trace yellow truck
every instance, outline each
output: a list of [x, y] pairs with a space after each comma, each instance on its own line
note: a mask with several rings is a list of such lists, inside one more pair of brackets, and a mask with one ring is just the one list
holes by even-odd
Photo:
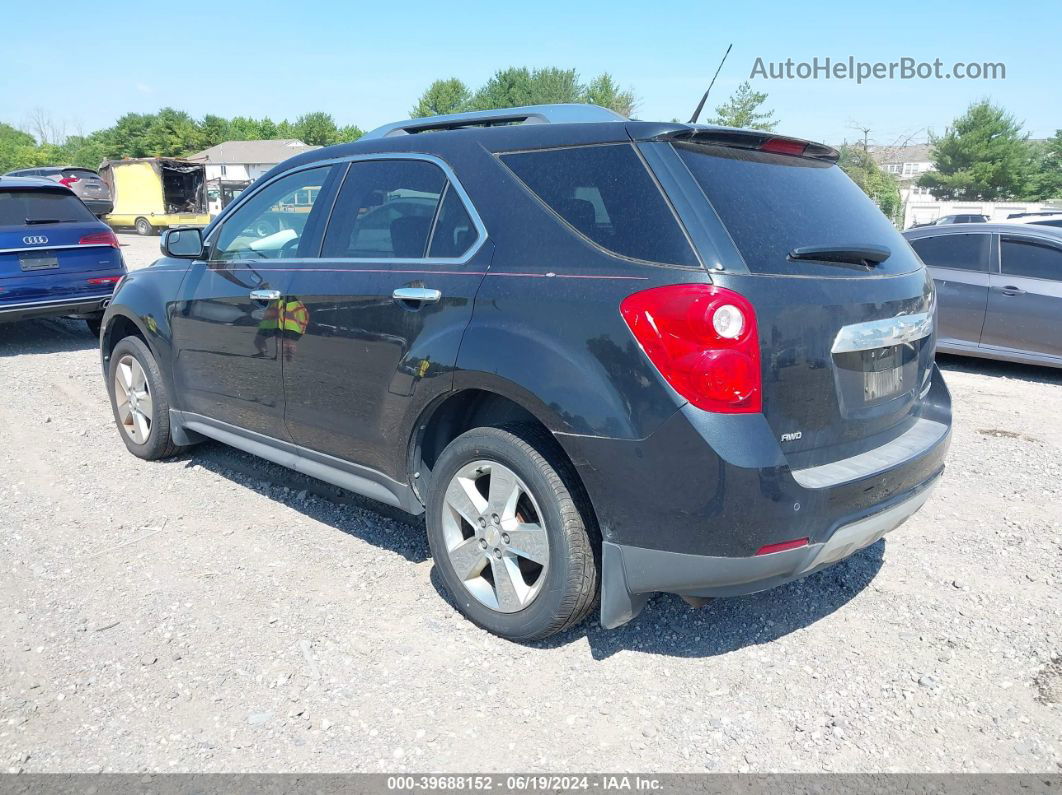
[[137, 158], [105, 161], [99, 168], [99, 175], [110, 187], [114, 203], [113, 211], [102, 219], [114, 229], [134, 229], [141, 235], [159, 234], [162, 229], [177, 226], [206, 226], [209, 222], [205, 186], [205, 168], [203, 164], [174, 158]]

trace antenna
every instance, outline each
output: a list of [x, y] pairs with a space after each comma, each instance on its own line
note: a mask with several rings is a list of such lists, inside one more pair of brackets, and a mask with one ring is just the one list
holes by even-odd
[[701, 99], [688, 123], [692, 125], [696, 123], [703, 109], [705, 103], [717, 77], [733, 45], [731, 43], [728, 47], [707, 89]]

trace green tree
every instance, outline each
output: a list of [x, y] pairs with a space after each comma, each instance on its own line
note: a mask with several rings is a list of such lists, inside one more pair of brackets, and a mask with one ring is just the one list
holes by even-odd
[[34, 165], [33, 161], [37, 148], [37, 142], [31, 135], [5, 123], [0, 123], [0, 174], [11, 170]]
[[295, 137], [310, 145], [326, 146], [339, 142], [339, 132], [334, 119], [331, 115], [324, 112], [312, 112], [299, 117], [294, 124]]
[[465, 84], [457, 78], [435, 80], [422, 95], [410, 112], [412, 118], [418, 118], [436, 115], [444, 115], [465, 111], [471, 99], [471, 93]]
[[144, 136], [144, 150], [147, 155], [158, 157], [176, 157], [196, 151], [201, 148], [202, 138], [198, 124], [188, 113], [170, 108], [163, 108], [151, 119]]
[[864, 147], [845, 144], [839, 148], [840, 156], [838, 164], [845, 172], [879, 207], [888, 218], [897, 223], [901, 222], [902, 205], [898, 182], [894, 177], [881, 169]]
[[774, 117], [774, 111], [760, 109], [768, 95], [764, 92], [753, 91], [750, 81], [743, 81], [726, 102], [716, 108], [716, 117], [709, 122], [723, 126], [761, 130], [769, 132], [773, 131], [779, 122]]
[[566, 70], [552, 67], [530, 70], [525, 67], [511, 67], [497, 72], [472, 96], [469, 109], [477, 110], [552, 103], [574, 103], [583, 101], [585, 92], [574, 69]]
[[364, 135], [364, 131], [354, 123], [340, 128], [338, 132], [338, 142], [349, 142], [357, 140]]
[[576, 70], [551, 67], [532, 69], [525, 67], [510, 67], [498, 71], [482, 86], [472, 93], [458, 77], [434, 81], [422, 95], [410, 112], [413, 118], [453, 113], [468, 110], [483, 110], [528, 105], [562, 103], [590, 103], [613, 109], [625, 116], [632, 115], [637, 105], [637, 98], [631, 89], [621, 89], [609, 73], [602, 73], [586, 84], [582, 83]]
[[1002, 108], [985, 99], [973, 104], [939, 137], [931, 135], [934, 170], [923, 174], [917, 184], [929, 188], [936, 197], [941, 199], [995, 201], [1022, 198], [1031, 192], [1033, 156], [1020, 122]]
[[583, 101], [613, 110], [628, 118], [634, 115], [638, 102], [632, 90], [622, 90], [609, 73], [605, 72], [591, 80], [585, 89]]
[[1056, 130], [1055, 136], [1037, 146], [1033, 151], [1033, 157], [1035, 165], [1031, 183], [1031, 196], [1038, 200], [1057, 199], [1062, 197], [1062, 130]]

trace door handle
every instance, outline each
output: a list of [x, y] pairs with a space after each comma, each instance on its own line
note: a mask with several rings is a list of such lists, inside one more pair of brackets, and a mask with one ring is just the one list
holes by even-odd
[[260, 289], [250, 291], [250, 298], [254, 301], [265, 302], [279, 300], [281, 296], [280, 290]]
[[1026, 293], [1026, 291], [1016, 286], [1007, 285], [1001, 288], [1003, 294], [1010, 296], [1021, 295]]
[[442, 295], [441, 291], [434, 289], [418, 287], [404, 287], [395, 289], [392, 294], [393, 298], [396, 300], [421, 303], [436, 303], [441, 299]]

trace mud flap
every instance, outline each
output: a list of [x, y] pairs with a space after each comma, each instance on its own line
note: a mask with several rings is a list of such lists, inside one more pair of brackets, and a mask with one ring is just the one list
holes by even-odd
[[639, 614], [648, 600], [650, 593], [632, 594], [628, 588], [621, 550], [618, 545], [605, 541], [602, 546], [602, 582], [600, 606], [600, 624], [607, 629], [612, 629], [627, 623]]

